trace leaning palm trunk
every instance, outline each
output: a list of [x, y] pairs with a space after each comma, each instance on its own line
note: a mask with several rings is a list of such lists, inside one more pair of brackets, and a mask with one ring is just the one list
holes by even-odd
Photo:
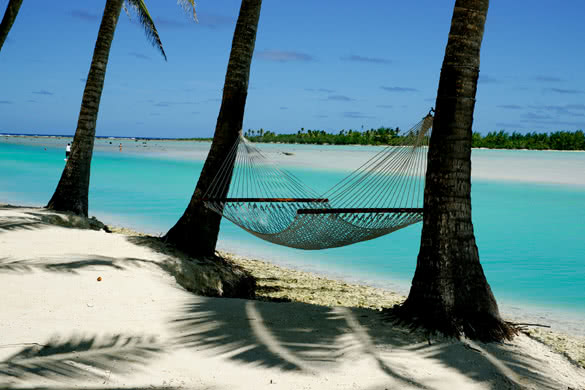
[[471, 219], [471, 153], [472, 125], [479, 70], [480, 50], [489, 0], [457, 0], [455, 6], [439, 84], [433, 130], [430, 143], [424, 200], [424, 214], [421, 244], [415, 273], [409, 295], [403, 306], [395, 309], [400, 318], [412, 321], [430, 330], [453, 336], [464, 334], [468, 337], [485, 341], [510, 339], [515, 331], [501, 319], [496, 301], [483, 272], [480, 262]]
[[248, 87], [249, 76], [262, 0], [242, 0], [241, 7], [234, 34], [230, 56], [224, 85], [222, 102], [210, 151], [206, 160], [190, 202], [182, 217], [178, 221], [169, 231], [166, 236], [166, 240], [188, 253], [195, 256], [210, 256], [214, 254], [218, 236], [221, 217], [216, 213], [204, 207], [202, 197], [228, 155], [229, 151], [236, 141], [242, 127]]
[[88, 196], [91, 164], [99, 106], [103, 88], [110, 49], [118, 19], [121, 11], [124, 0], [107, 0], [99, 31], [89, 72], [83, 96], [77, 127], [71, 148], [71, 152], [55, 192], [46, 208], [62, 211], [67, 211], [84, 216], [88, 216]]
[[23, 0], [10, 0], [7, 6], [5, 13], [1, 22], [0, 23], [0, 52], [15, 20], [21, 6]]
[[[62, 211], [69, 211], [79, 215], [88, 216], [88, 200], [90, 172], [99, 106], [103, 88], [110, 49], [117, 23], [124, 1], [135, 10], [149, 40], [160, 52], [166, 60], [166, 56], [159, 36], [153, 21], [143, 0], [107, 0], [96, 43], [90, 69], [85, 88], [77, 127], [71, 149], [71, 153], [54, 194], [46, 208]], [[193, 17], [195, 18], [194, 0], [183, 0], [178, 3], [185, 3], [187, 8], [191, 6], [193, 10]]]

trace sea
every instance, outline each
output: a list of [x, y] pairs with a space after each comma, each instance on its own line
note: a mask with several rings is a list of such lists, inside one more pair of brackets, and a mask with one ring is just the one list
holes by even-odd
[[[472, 153], [472, 210], [474, 229], [484, 271], [504, 315], [517, 321], [547, 324], [566, 332], [585, 336], [585, 152], [486, 150], [474, 149]], [[202, 141], [153, 140], [106, 137], [96, 140], [92, 163], [89, 202], [90, 213], [107, 224], [124, 226], [155, 235], [164, 235], [183, 213], [194, 189], [210, 144]], [[379, 238], [341, 248], [307, 251], [278, 246], [258, 239], [225, 220], [221, 226], [219, 249], [344, 280], [386, 288], [406, 295], [415, 269], [421, 234], [420, 223]], [[45, 206], [54, 191], [64, 166], [65, 145], [71, 138], [38, 136], [0, 136], [0, 202], [19, 205]], [[319, 192], [325, 191], [378, 151], [381, 147], [357, 146], [258, 144], [269, 156]]]

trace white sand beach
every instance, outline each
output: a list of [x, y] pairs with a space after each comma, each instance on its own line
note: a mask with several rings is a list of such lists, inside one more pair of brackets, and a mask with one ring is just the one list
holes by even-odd
[[[56, 226], [47, 222], [45, 210], [1, 206], [0, 214], [0, 389], [122, 389], [489, 389], [585, 389], [585, 370], [548, 346], [522, 333], [510, 343], [488, 344], [432, 338], [429, 343], [424, 337], [388, 323], [376, 308], [376, 302], [389, 303], [401, 299], [390, 292], [377, 289], [359, 291], [356, 287], [292, 270], [287, 271], [251, 260], [239, 259], [241, 264], [256, 273], [262, 292], [278, 292], [286, 288], [306, 291], [297, 297], [290, 294], [286, 302], [202, 297], [187, 291], [176, 282], [168, 265], [184, 261], [123, 234]], [[314, 304], [302, 303], [312, 295]]]

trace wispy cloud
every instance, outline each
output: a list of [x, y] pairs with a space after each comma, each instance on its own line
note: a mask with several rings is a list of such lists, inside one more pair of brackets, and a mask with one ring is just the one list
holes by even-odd
[[40, 90], [39, 91], [35, 91], [31, 92], [34, 94], [43, 95], [51, 96], [55, 94], [54, 93], [46, 90]]
[[552, 76], [538, 75], [533, 78], [533, 79], [540, 82], [554, 83], [559, 82], [561, 82], [565, 80], [563, 80], [557, 77]]
[[29, 99], [25, 101], [28, 103], [37, 103], [37, 101], [32, 99]]
[[565, 108], [570, 109], [582, 110], [585, 111], [585, 104], [568, 104], [564, 106]]
[[154, 20], [155, 24], [157, 27], [157, 29], [183, 29], [187, 27], [190, 24], [183, 20], [167, 19], [169, 18], [160, 17], [156, 17]]
[[157, 102], [153, 104], [156, 107], [166, 107], [182, 105], [192, 105], [196, 104], [196, 103], [189, 101], [160, 101], [162, 102]]
[[499, 83], [499, 80], [488, 75], [482, 74], [480, 74], [478, 79], [478, 83], [486, 84], [490, 84]]
[[324, 100], [335, 101], [344, 101], [346, 102], [352, 101], [356, 100], [352, 98], [344, 95], [330, 95]]
[[576, 117], [581, 117], [585, 116], [585, 113], [575, 112], [575, 111], [585, 111], [585, 104], [567, 104], [565, 105], [532, 105], [528, 107], [535, 110], [553, 112], [558, 115], [566, 115]]
[[311, 88], [306, 88], [303, 90], [311, 92], [315, 92], [332, 93], [336, 91], [334, 90], [323, 88], [317, 88], [319, 89]]
[[394, 107], [392, 105], [380, 104], [381, 105], [377, 105], [377, 107], [382, 108], [390, 108]]
[[75, 18], [85, 21], [92, 22], [99, 20], [99, 15], [90, 13], [84, 10], [80, 9], [76, 9], [71, 11], [71, 15]]
[[129, 55], [139, 59], [147, 60], [151, 60], [151, 57], [148, 56], [140, 53], [134, 52], [128, 52]]
[[357, 119], [362, 119], [375, 118], [374, 116], [370, 116], [365, 114], [361, 112], [355, 111], [345, 111], [347, 112], [343, 112], [343, 117]]
[[524, 126], [520, 124], [516, 123], [500, 122], [498, 122], [494, 124], [498, 127], [506, 129], [517, 129], [524, 128]]
[[323, 114], [318, 114], [314, 116], [316, 117], [314, 118], [327, 118], [330, 116]]
[[390, 64], [393, 62], [392, 61], [388, 59], [371, 57], [366, 57], [358, 55], [348, 55], [350, 56], [341, 57], [341, 59], [345, 61], [360, 62], [379, 64]]
[[522, 117], [530, 120], [547, 120], [554, 119], [551, 115], [547, 114], [541, 114], [532, 112], [528, 112], [522, 115]]
[[0, 100], [0, 104], [13, 104], [14, 102], [10, 100]]
[[281, 62], [293, 62], [291, 61], [306, 62], [313, 61], [314, 57], [308, 54], [300, 52], [292, 51], [268, 50], [264, 50], [257, 54], [258, 58], [270, 61]]
[[572, 127], [576, 129], [585, 129], [585, 121], [580, 122], [568, 121], [549, 120], [529, 119], [524, 119], [526, 120], [521, 120], [521, 122], [526, 123], [542, 125], [555, 126], [568, 126]]
[[551, 88], [546, 88], [545, 91], [556, 92], [554, 93], [565, 94], [581, 94], [585, 93], [585, 92], [581, 90], [571, 89]]
[[523, 109], [523, 107], [519, 105], [511, 104], [505, 104], [503, 105], [499, 105], [496, 107], [500, 108], [514, 110], [518, 110]]
[[223, 15], [215, 14], [209, 14], [199, 13], [198, 17], [199, 21], [199, 25], [209, 28], [214, 29], [232, 26], [235, 25], [236, 21], [234, 18]]
[[279, 110], [288, 110], [288, 107], [283, 106], [279, 108], [281, 109]]
[[397, 92], [401, 93], [406, 92], [418, 92], [418, 89], [407, 87], [387, 86], [381, 86], [381, 90], [382, 89], [389, 92]]

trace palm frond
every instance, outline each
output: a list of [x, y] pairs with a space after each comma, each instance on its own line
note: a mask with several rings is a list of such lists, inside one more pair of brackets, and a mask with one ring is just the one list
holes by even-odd
[[68, 379], [72, 380], [89, 377], [101, 377], [109, 373], [122, 373], [127, 372], [139, 365], [144, 365], [152, 358], [163, 350], [159, 343], [152, 337], [115, 335], [106, 337], [98, 338], [94, 336], [90, 337], [74, 336], [64, 339], [56, 337], [50, 340], [44, 345], [29, 345], [0, 363], [0, 377], [4, 376], [22, 380], [27, 380], [34, 377], [41, 377], [61, 381]]
[[126, 3], [137, 13], [140, 23], [144, 28], [145, 33], [148, 39], [151, 41], [152, 45], [159, 49], [166, 62], [167, 58], [163, 48], [162, 43], [157, 30], [155, 26], [154, 22], [143, 0], [126, 0]]
[[185, 11], [185, 12], [190, 13], [192, 10], [193, 15], [193, 19], [197, 22], [198, 22], [196, 11], [196, 3], [192, 0], [177, 0], [177, 3], [183, 7]]

